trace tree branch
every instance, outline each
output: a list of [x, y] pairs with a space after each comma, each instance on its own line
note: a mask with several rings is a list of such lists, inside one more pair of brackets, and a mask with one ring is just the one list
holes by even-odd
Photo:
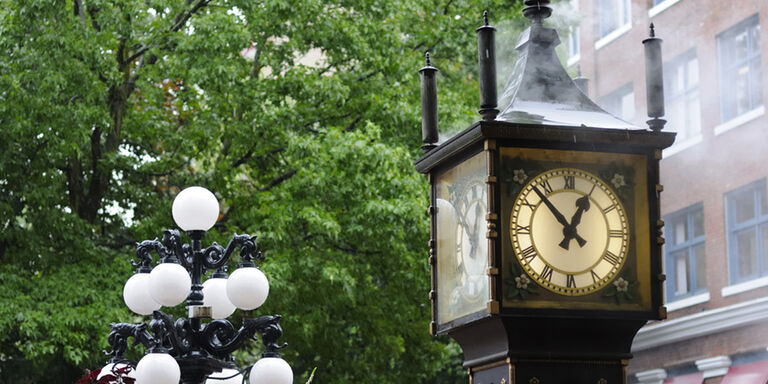
[[[183, 11], [174, 18], [174, 24], [169, 28], [169, 32], [178, 32], [188, 20], [199, 10], [209, 4], [211, 0], [198, 0], [190, 9]], [[137, 51], [128, 57], [125, 61], [126, 64], [130, 63], [140, 57], [150, 49], [161, 46], [156, 44], [143, 44]], [[153, 40], [151, 37], [149, 41]]]
[[269, 190], [277, 186], [287, 180], [293, 177], [297, 172], [297, 170], [291, 170], [273, 179], [268, 183], [266, 187], [259, 187], [258, 190], [264, 192]]
[[[250, 148], [244, 155], [234, 162], [232, 164], [232, 168], [235, 168], [247, 162], [251, 158], [253, 157], [253, 148]], [[262, 158], [271, 156], [282, 152], [287, 148], [282, 147], [280, 148], [276, 148], [256, 157]]]

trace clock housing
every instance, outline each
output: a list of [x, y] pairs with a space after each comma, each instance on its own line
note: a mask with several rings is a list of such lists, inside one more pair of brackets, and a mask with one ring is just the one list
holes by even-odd
[[[664, 277], [661, 265], [662, 226], [659, 210], [659, 162], [662, 150], [673, 143], [674, 134], [637, 129], [619, 129], [532, 124], [498, 121], [480, 121], [429, 152], [416, 162], [416, 169], [430, 176], [431, 194], [432, 239], [430, 246], [432, 273], [432, 333], [449, 333], [488, 318], [560, 318], [646, 320], [666, 317], [662, 294]], [[540, 192], [555, 207], [551, 210], [536, 191]], [[564, 234], [567, 224], [578, 237]], [[568, 251], [559, 245], [567, 239]], [[560, 221], [554, 211], [563, 216]]]

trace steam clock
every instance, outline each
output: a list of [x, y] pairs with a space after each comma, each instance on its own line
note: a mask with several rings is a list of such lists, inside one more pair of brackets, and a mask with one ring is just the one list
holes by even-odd
[[532, 21], [516, 45], [518, 60], [504, 94], [508, 104], [497, 110], [493, 28], [486, 23], [478, 29], [482, 120], [438, 145], [436, 70], [429, 61], [421, 71], [424, 154], [415, 164], [417, 170], [428, 175], [431, 188], [431, 238], [429, 245], [431, 270], [432, 334], [448, 334], [462, 346], [471, 384], [521, 383], [623, 383], [633, 337], [646, 321], [666, 318], [662, 297], [664, 276], [661, 262], [662, 226], [659, 209], [659, 165], [662, 149], [672, 145], [674, 133], [664, 133], [660, 40], [652, 36], [645, 41], [649, 129], [639, 128], [608, 114], [588, 98], [569, 77], [556, 56], [557, 33], [542, 23], [551, 14], [547, 0], [527, 0], [523, 14]]

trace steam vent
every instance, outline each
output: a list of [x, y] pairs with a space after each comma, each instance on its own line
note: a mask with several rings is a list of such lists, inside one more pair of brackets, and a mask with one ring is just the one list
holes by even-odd
[[543, 27], [542, 20], [551, 16], [551, 9], [545, 5], [550, 1], [530, 1], [524, 1], [527, 6], [523, 12], [524, 16], [532, 21], [532, 25], [524, 31], [516, 45], [518, 57], [511, 76], [503, 92], [501, 100], [510, 100], [509, 105], [502, 106], [502, 111], [495, 120], [514, 123], [568, 126], [574, 126], [574, 121], [593, 128], [610, 128], [641, 129], [609, 114], [588, 98], [577, 86], [564, 69], [556, 55], [555, 48], [561, 43], [555, 29]]

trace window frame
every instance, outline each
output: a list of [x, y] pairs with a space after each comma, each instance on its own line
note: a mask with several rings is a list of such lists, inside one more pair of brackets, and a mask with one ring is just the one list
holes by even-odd
[[[664, 261], [667, 278], [666, 291], [667, 302], [672, 302], [707, 292], [706, 279], [704, 287], [698, 287], [697, 283], [698, 279], [696, 268], [696, 253], [691, 251], [701, 245], [706, 245], [706, 233], [705, 229], [700, 236], [694, 238], [694, 216], [699, 210], [702, 214], [702, 220], [704, 221], [703, 203], [700, 202], [664, 216], [665, 227], [670, 226], [676, 221], [681, 218], [685, 219], [687, 227], [686, 232], [687, 241], [677, 244], [675, 230], [667, 231], [667, 235], [668, 241], [665, 242], [664, 251]], [[680, 294], [676, 293], [677, 272], [675, 266], [675, 260], [671, 256], [675, 253], [682, 250], [688, 250], [688, 266], [689, 284], [691, 288], [687, 292]], [[704, 257], [706, 262], [706, 246]], [[705, 278], [706, 276], [706, 263], [705, 265]]]
[[[768, 224], [768, 213], [761, 215], [762, 207], [763, 204], [768, 204], [768, 195], [766, 195], [766, 201], [761, 201], [760, 194], [766, 194], [766, 179], [760, 179], [726, 193], [725, 198], [726, 226], [729, 273], [729, 281], [730, 285], [741, 283], [760, 278], [764, 276], [768, 276], [768, 266], [765, 262], [764, 251], [763, 246], [765, 242], [762, 235], [761, 227]], [[749, 229], [754, 229], [755, 233], [755, 248], [757, 263], [755, 272], [745, 276], [740, 276], [739, 271], [739, 258], [737, 246], [738, 244], [735, 236]], [[752, 190], [752, 197], [754, 204], [754, 217], [741, 223], [735, 223], [735, 209], [733, 209], [734, 197]]]
[[[753, 34], [748, 32], [746, 44], [747, 50], [746, 58], [735, 60], [728, 51], [735, 43], [733, 38], [753, 26], [759, 26], [759, 14], [755, 13], [716, 35], [718, 57], [720, 89], [720, 102], [721, 122], [726, 122], [734, 119], [758, 108], [764, 103], [762, 95], [762, 65], [761, 52], [759, 44], [756, 51], [752, 51]], [[734, 93], [729, 101], [729, 94], [725, 92], [725, 85], [731, 83], [728, 79], [732, 73], [745, 65], [749, 66], [750, 72], [755, 70], [752, 66], [752, 62], [757, 62], [760, 84], [754, 85], [749, 82], [749, 87], [747, 91], [749, 100], [749, 109], [738, 114], [736, 103], [738, 95]]]
[[[631, 24], [632, 20], [632, 14], [631, 16], [632, 7], [631, 0], [607, 0], [619, 5], [619, 9], [613, 8], [610, 9], [616, 13], [611, 17], [617, 17], [619, 22], [616, 27], [610, 30], [604, 30], [603, 19], [604, 21], [604, 16], [601, 12], [607, 9], [600, 3], [605, 0], [597, 0], [598, 20], [598, 28], [597, 35], [599, 39], [603, 39], [607, 37], [612, 33], [620, 29], [626, 25]], [[624, 20], [620, 20], [625, 17], [627, 18]]]

